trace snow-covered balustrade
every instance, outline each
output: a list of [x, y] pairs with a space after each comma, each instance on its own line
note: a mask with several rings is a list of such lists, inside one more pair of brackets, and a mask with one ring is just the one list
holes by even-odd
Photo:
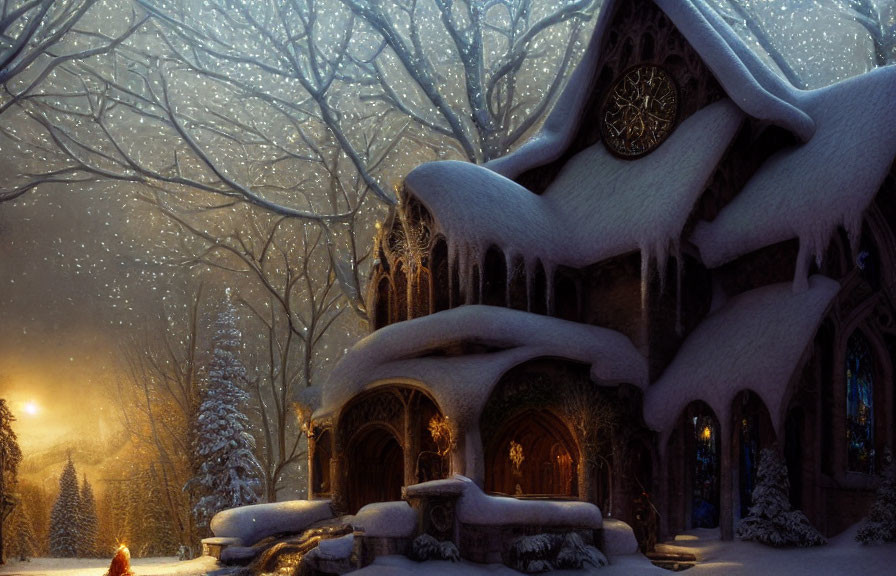
[[575, 532], [588, 544], [593, 544], [603, 525], [602, 515], [598, 507], [591, 502], [525, 499], [487, 495], [469, 478], [457, 475], [453, 478], [464, 483], [465, 487], [457, 505], [457, 515], [460, 553], [462, 557], [472, 561], [485, 563], [506, 562], [508, 553], [514, 542], [520, 537], [544, 533], [565, 534]]
[[757, 393], [768, 408], [775, 431], [780, 438], [783, 405], [790, 380], [802, 356], [818, 328], [831, 301], [839, 289], [839, 283], [821, 276], [809, 278], [807, 291], [794, 294], [789, 283], [782, 283], [758, 288], [736, 296], [705, 319], [685, 341], [674, 360], [658, 380], [646, 390], [644, 405], [645, 420], [652, 429], [668, 434], [687, 405], [694, 400], [703, 400], [713, 409], [720, 422], [728, 422], [730, 413], [730, 404], [738, 392], [749, 389]]
[[213, 517], [210, 526], [217, 539], [225, 538], [230, 539], [230, 545], [250, 546], [269, 536], [288, 533], [298, 533], [313, 524], [333, 517], [329, 500], [299, 500], [292, 501], [252, 505], [221, 511]]

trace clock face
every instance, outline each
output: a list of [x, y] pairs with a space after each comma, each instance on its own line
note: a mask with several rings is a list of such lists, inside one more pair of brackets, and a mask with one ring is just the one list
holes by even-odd
[[605, 144], [612, 153], [625, 158], [636, 158], [649, 153], [659, 146], [672, 131], [677, 118], [679, 96], [677, 87], [671, 76], [657, 65], [639, 65], [627, 70], [613, 82], [604, 101], [601, 111], [601, 132]]

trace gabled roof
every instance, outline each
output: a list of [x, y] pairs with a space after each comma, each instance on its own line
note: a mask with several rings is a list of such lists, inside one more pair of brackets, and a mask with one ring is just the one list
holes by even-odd
[[[838, 224], [857, 235], [863, 212], [875, 196], [896, 156], [896, 67], [890, 66], [814, 91], [798, 91], [769, 69], [703, 0], [654, 0], [691, 44], [741, 111], [753, 118], [791, 130], [803, 143], [779, 151], [763, 164], [734, 201], [722, 210], [714, 222], [700, 224], [692, 238], [707, 266], [714, 267], [762, 247], [795, 237], [800, 239], [801, 255], [795, 278], [797, 288], [804, 290], [810, 255], [821, 255]], [[417, 168], [406, 178], [407, 189], [429, 208], [461, 262], [461, 275], [469, 273], [463, 263], [482, 257], [491, 242], [508, 254], [523, 255], [529, 265], [537, 258], [546, 264], [581, 266], [640, 248], [643, 263], [657, 256], [662, 262], [669, 247], [677, 245], [683, 225], [679, 212], [689, 213], [706, 184], [707, 164], [717, 162], [730, 140], [730, 124], [723, 122], [718, 135], [692, 128], [700, 120], [688, 118], [654, 153], [630, 162], [627, 170], [617, 170], [600, 141], [571, 160], [543, 199], [480, 168], [449, 163], [430, 163]], [[510, 178], [559, 158], [573, 140], [594, 82], [599, 49], [613, 17], [615, 1], [611, 0], [605, 6], [586, 54], [539, 134], [516, 151], [485, 165], [488, 170]], [[688, 158], [703, 157], [699, 172], [668, 164], [668, 158], [683, 152], [681, 133], [692, 140]], [[649, 206], [628, 210], [643, 203], [672, 199], [681, 203], [667, 219], [654, 217]], [[682, 189], [665, 199], [640, 187], [657, 181]], [[588, 164], [578, 172], [575, 165]]]
[[[814, 120], [796, 105], [799, 91], [790, 86], [758, 59], [729, 26], [702, 0], [654, 0], [655, 4], [666, 14], [708, 66], [727, 93], [744, 112], [751, 116], [788, 129], [804, 141], [810, 139], [814, 131]], [[560, 157], [572, 142], [594, 83], [604, 35], [608, 32], [618, 3], [626, 0], [607, 0], [601, 8], [599, 19], [586, 52], [538, 134], [514, 152], [485, 164], [490, 169], [509, 178], [515, 178], [525, 171], [544, 165]]]

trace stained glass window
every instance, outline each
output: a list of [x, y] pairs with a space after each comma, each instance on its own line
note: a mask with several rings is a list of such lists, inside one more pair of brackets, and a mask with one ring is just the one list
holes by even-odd
[[695, 438], [695, 467], [694, 474], [692, 520], [693, 527], [718, 527], [719, 516], [718, 501], [718, 462], [717, 439], [718, 433], [714, 417], [704, 414], [693, 417], [693, 422]]
[[857, 330], [850, 337], [847, 344], [846, 369], [848, 471], [874, 474], [874, 421], [873, 398], [873, 359], [866, 338]]

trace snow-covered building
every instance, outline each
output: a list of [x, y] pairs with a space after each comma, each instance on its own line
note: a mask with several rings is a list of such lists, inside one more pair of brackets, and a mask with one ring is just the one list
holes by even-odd
[[350, 514], [369, 502], [400, 500], [403, 487], [457, 473], [468, 477], [487, 492], [528, 497], [586, 500], [646, 532], [645, 511], [656, 506], [660, 531], [668, 534], [695, 526], [719, 525], [725, 538], [748, 508], [760, 448], [777, 445], [787, 460], [792, 500], [822, 532], [833, 534], [863, 516], [870, 504], [884, 446], [893, 446], [896, 424], [893, 372], [896, 361], [896, 67], [887, 67], [814, 91], [798, 91], [779, 78], [700, 0], [606, 0], [584, 58], [540, 133], [518, 150], [484, 166], [439, 161], [416, 168], [404, 182], [403, 202], [377, 236], [368, 299], [372, 333], [350, 350], [331, 375], [310, 426], [311, 493]]

